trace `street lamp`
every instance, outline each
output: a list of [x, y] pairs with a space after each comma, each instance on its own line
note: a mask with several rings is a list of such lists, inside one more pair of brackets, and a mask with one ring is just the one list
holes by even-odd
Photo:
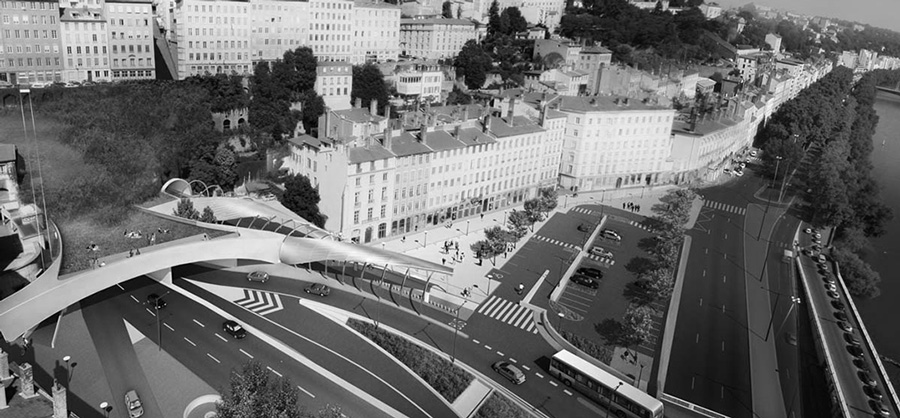
[[[765, 336], [764, 341], [768, 341], [769, 336], [773, 325], [777, 308], [780, 301], [780, 296], [782, 296], [782, 293], [773, 291], [762, 286], [760, 288], [776, 294], [776, 300], [772, 310], [769, 323], [767, 327], [767, 331]], [[783, 321], [779, 327], [777, 333], [780, 333], [783, 327], [787, 320], [790, 316], [795, 305], [801, 303], [801, 299], [799, 297], [791, 295], [791, 305]]]
[[562, 312], [558, 312], [559, 321], [558, 322], [558, 326], [560, 330], [560, 334], [562, 334], [562, 326], [561, 326], [563, 318], [565, 317], [565, 314]]
[[611, 407], [611, 403], [614, 397], [618, 390], [623, 384], [624, 383], [620, 381], [609, 398], [608, 401], [607, 409], [606, 418], [608, 418]]
[[468, 236], [469, 230], [469, 226], [470, 222], [468, 219], [466, 222], [466, 234], [464, 235]]
[[62, 360], [65, 362], [66, 366], [67, 373], [66, 375], [66, 379], [67, 387], [71, 380], [71, 374], [69, 366], [69, 363], [71, 359], [71, 357], [67, 355], [68, 356], [64, 356]]
[[161, 295], [156, 298], [153, 302], [154, 306], [158, 332], [158, 351], [161, 351], [162, 340], [161, 339], [161, 322], [159, 313], [160, 305], [160, 300], [165, 296], [172, 292], [168, 291]]
[[427, 246], [427, 231], [428, 230], [424, 231], [423, 248]]
[[[766, 201], [766, 207], [762, 221], [760, 227], [758, 234], [757, 240], [760, 239], [766, 216], [769, 209], [770, 204], [770, 200], [767, 196]], [[773, 175], [773, 179], [772, 186], [777, 182], [777, 175], [779, 167], [780, 162], [783, 158], [780, 156], [776, 156], [776, 169]]]
[[459, 328], [459, 312], [464, 306], [468, 301], [463, 301], [462, 305], [459, 306], [456, 310], [456, 315], [454, 323], [454, 336], [452, 353], [451, 360], [451, 364], [455, 364], [455, 356], [456, 344]]
[[109, 416], [109, 413], [112, 408], [110, 404], [104, 401], [99, 405], [100, 407], [105, 413], [106, 418], [110, 417]]

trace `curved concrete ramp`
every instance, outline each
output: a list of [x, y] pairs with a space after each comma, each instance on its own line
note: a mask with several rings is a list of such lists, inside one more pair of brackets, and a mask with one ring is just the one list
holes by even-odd
[[370, 247], [327, 240], [290, 237], [272, 233], [270, 237], [248, 236], [199, 241], [191, 241], [171, 246], [149, 247], [141, 255], [112, 262], [102, 267], [77, 273], [61, 278], [54, 275], [44, 275], [21, 290], [0, 302], [0, 330], [7, 341], [12, 341], [59, 311], [95, 293], [130, 279], [174, 266], [214, 260], [237, 259], [253, 260], [270, 263], [301, 264], [326, 260], [347, 261], [376, 265], [418, 269], [448, 274], [453, 274], [451, 268], [404, 255]]

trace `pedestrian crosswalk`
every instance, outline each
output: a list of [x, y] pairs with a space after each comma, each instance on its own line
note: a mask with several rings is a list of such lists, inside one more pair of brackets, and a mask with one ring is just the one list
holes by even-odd
[[654, 232], [656, 231], [652, 228], [640, 222], [632, 220], [631, 221], [630, 219], [629, 224], [633, 226], [644, 230], [650, 232]]
[[610, 266], [615, 264], [615, 260], [611, 258], [597, 256], [589, 253], [586, 256], [586, 258], [602, 263], [610, 265]]
[[520, 305], [496, 296], [491, 296], [476, 312], [495, 319], [534, 334], [538, 334], [533, 314], [531, 310]]
[[579, 249], [580, 247], [574, 244], [569, 243], [554, 239], [538, 235], [533, 235], [532, 238], [541, 241], [550, 243], [561, 246], [567, 248], [575, 249]]
[[740, 215], [744, 215], [747, 209], [739, 207], [719, 202], [704, 200], [704, 206], [723, 211]]
[[573, 207], [570, 211], [578, 213], [581, 213], [591, 215], [595, 213], [594, 211], [586, 208], [580, 207]]
[[243, 289], [244, 297], [235, 301], [235, 303], [259, 315], [263, 316], [284, 309], [279, 295], [274, 293], [260, 291], [249, 289]]

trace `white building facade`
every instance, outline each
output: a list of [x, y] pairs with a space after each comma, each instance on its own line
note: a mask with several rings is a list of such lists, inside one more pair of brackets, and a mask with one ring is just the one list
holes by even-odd
[[95, 0], [59, 10], [62, 38], [63, 66], [64, 64], [63, 81], [67, 82], [102, 81], [111, 81], [111, 75], [109, 59], [107, 23], [102, 2]]
[[349, 61], [352, 55], [352, 49], [353, 41], [352, 37], [354, 16], [353, 1], [347, 0], [310, 0], [309, 5], [310, 10], [309, 41], [309, 45], [319, 60], [336, 61]]
[[251, 0], [250, 7], [251, 58], [254, 64], [261, 61], [270, 62], [281, 59], [287, 50], [293, 50], [308, 43], [309, 35], [309, 2], [269, 0]]
[[447, 58], [454, 58], [468, 40], [476, 39], [476, 28], [473, 22], [460, 19], [401, 19], [400, 28], [400, 47], [404, 54], [414, 57], [437, 60]]
[[358, 0], [354, 1], [353, 40], [351, 63], [356, 65], [372, 61], [378, 61], [397, 60], [400, 52], [400, 7], [380, 0]]
[[151, 0], [106, 0], [106, 12], [108, 17], [109, 49], [109, 57], [111, 62], [112, 80], [155, 79], [155, 68], [153, 22], [154, 17]]
[[183, 0], [177, 3], [175, 25], [176, 29], [178, 78], [182, 79], [193, 75], [214, 74], [252, 74], [250, 41], [251, 37], [250, 22], [250, 3], [212, 0]]
[[352, 72], [352, 67], [349, 63], [343, 62], [321, 61], [317, 64], [317, 76], [315, 84], [315, 90], [318, 95], [322, 96], [326, 106], [332, 110], [343, 110], [351, 108]]

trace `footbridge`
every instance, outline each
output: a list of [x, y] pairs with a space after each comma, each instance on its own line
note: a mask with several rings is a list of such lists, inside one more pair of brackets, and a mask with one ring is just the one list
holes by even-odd
[[899, 85], [897, 89], [894, 89], [886, 87], [881, 87], [879, 86], [875, 88], [879, 91], [891, 94], [898, 96], [900, 96], [900, 87]]
[[139, 276], [167, 270], [174, 266], [208, 261], [241, 259], [270, 263], [281, 263], [293, 265], [324, 261], [342, 261], [404, 269], [423, 270], [431, 273], [452, 274], [452, 268], [386, 250], [329, 240], [285, 236], [278, 234], [263, 232], [256, 234], [234, 235], [210, 240], [200, 236], [167, 246], [146, 247], [141, 255], [111, 261], [103, 266], [65, 276], [44, 275], [14, 294], [0, 301], [0, 332], [6, 341], [12, 341], [63, 309], [97, 292]]

